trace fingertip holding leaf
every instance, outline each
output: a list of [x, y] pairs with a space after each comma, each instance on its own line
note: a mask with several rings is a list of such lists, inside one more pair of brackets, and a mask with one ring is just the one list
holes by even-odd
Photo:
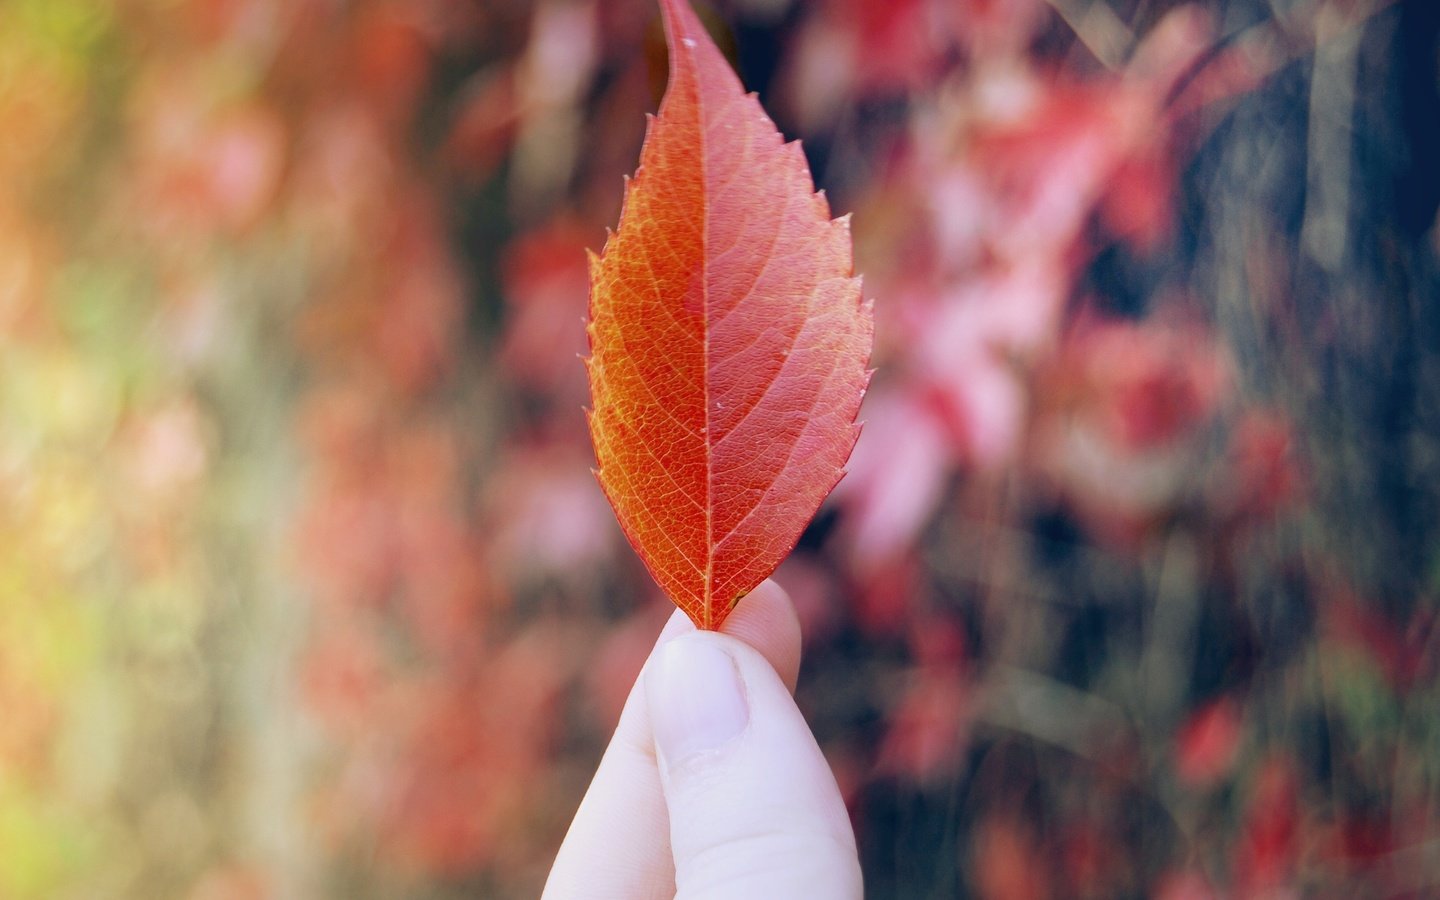
[[754, 96], [747, 94], [685, 0], [660, 0], [670, 58], [670, 81], [658, 115], [649, 119], [639, 167], [627, 184], [620, 224], [590, 263], [589, 377], [593, 406], [589, 419], [599, 481], [631, 543], [663, 590], [702, 629], [717, 630], [737, 601], [774, 571], [839, 478], [860, 431], [855, 418], [868, 381], [873, 318], [855, 277], [848, 217], [831, 220], [827, 200], [815, 190], [798, 142], [786, 144]]

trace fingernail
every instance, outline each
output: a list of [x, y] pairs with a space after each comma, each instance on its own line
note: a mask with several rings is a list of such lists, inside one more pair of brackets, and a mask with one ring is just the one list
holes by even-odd
[[705, 639], [687, 636], [669, 641], [661, 646], [647, 676], [647, 699], [658, 752], [667, 765], [674, 766], [694, 756], [717, 748], [739, 735], [748, 724], [748, 705], [735, 663], [725, 651]]

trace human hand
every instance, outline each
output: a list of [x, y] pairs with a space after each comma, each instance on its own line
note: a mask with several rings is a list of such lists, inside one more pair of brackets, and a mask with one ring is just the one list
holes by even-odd
[[805, 897], [821, 900], [861, 897], [862, 885], [852, 828], [832, 774], [792, 697], [800, 656], [799, 622], [785, 592], [768, 579], [740, 602], [719, 633], [698, 632], [679, 610], [668, 622], [628, 698], [615, 733], [558, 854], [543, 894], [544, 900], [664, 898], [721, 900]]

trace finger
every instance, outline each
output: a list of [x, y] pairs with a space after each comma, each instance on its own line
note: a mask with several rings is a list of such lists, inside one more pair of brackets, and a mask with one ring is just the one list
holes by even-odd
[[[626, 701], [618, 726], [559, 851], [544, 892], [545, 900], [664, 897], [674, 897], [674, 869], [669, 840], [669, 822], [659, 779], [648, 712], [640, 686], [644, 673]], [[756, 649], [793, 689], [800, 662], [800, 636], [798, 619], [786, 592], [768, 580], [740, 601], [721, 629]], [[677, 609], [660, 634], [657, 648], [675, 637], [696, 631], [688, 618]]]
[[[787, 593], [774, 581], [767, 579], [742, 599], [723, 624], [720, 632], [735, 638], [755, 649], [779, 675], [789, 691], [794, 692], [801, 659], [801, 636], [798, 615]], [[676, 634], [686, 634], [695, 630], [690, 627]]]
[[[657, 771], [647, 711], [637, 690], [633, 688], [623, 707], [617, 727], [559, 850], [542, 895], [542, 900], [567, 900], [591, 896], [601, 900], [627, 898], [672, 898], [674, 893], [667, 820]], [[656, 646], [694, 627], [678, 609], [664, 625]]]
[[657, 648], [642, 678], [659, 756], [660, 775], [668, 810], [678, 898], [685, 900], [728, 900], [755, 897], [860, 898], [861, 879], [851, 825], [833, 775], [783, 681], [762, 655], [726, 634], [683, 634]]

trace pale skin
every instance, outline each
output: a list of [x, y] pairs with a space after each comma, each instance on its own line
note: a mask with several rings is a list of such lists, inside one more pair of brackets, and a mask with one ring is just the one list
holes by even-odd
[[768, 580], [741, 601], [718, 633], [699, 632], [678, 610], [666, 625], [628, 698], [616, 730], [554, 862], [543, 896], [544, 900], [670, 900], [754, 900], [795, 897], [842, 900], [862, 897], [861, 877], [852, 829], [834, 778], [792, 696], [800, 661], [800, 630], [793, 606], [783, 590]]

